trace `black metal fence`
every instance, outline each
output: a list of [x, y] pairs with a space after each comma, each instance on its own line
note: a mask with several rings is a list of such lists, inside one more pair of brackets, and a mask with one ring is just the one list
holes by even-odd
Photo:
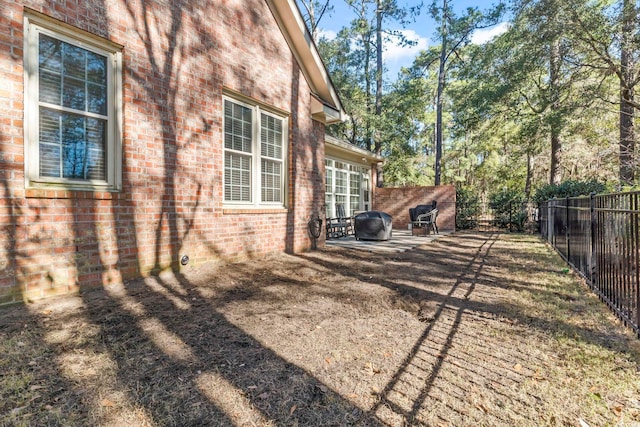
[[539, 208], [539, 222], [541, 236], [550, 242], [567, 262], [583, 275], [591, 287], [627, 325], [640, 335], [640, 192], [632, 192], [560, 199], [555, 199], [542, 203]]
[[492, 208], [488, 203], [480, 203], [472, 213], [462, 217], [457, 211], [456, 224], [456, 229], [468, 229], [482, 231], [498, 231], [523, 232], [538, 233], [538, 219], [536, 206], [530, 202], [509, 202], [508, 204], [497, 209]]

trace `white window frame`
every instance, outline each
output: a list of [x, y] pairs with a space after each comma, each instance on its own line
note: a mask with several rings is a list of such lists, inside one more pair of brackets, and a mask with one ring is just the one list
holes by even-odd
[[[326, 213], [327, 217], [336, 217], [336, 196], [342, 196], [346, 199], [344, 201], [345, 211], [347, 216], [352, 216], [355, 210], [371, 210], [371, 206], [365, 206], [371, 203], [371, 197], [372, 197], [370, 185], [371, 179], [371, 168], [340, 159], [327, 157], [325, 160], [325, 193]], [[358, 209], [352, 209], [351, 202], [351, 175], [359, 175], [359, 181], [360, 185], [358, 197]], [[346, 174], [346, 193], [336, 193], [336, 177], [338, 172]], [[327, 176], [332, 175], [332, 183], [327, 182]], [[337, 167], [340, 165], [344, 167]]]
[[[24, 20], [24, 71], [25, 93], [24, 103], [25, 115], [25, 188], [45, 188], [92, 191], [119, 191], [122, 187], [122, 46], [32, 11], [25, 11]], [[40, 157], [39, 126], [40, 119], [39, 76], [39, 34], [44, 34], [60, 41], [106, 57], [107, 61], [107, 101], [105, 149], [104, 153], [106, 164], [104, 180], [90, 180], [48, 177], [40, 177], [39, 168]], [[59, 106], [59, 111], [74, 112], [74, 110]]]
[[[289, 169], [288, 164], [288, 126], [289, 120], [288, 116], [260, 104], [228, 95], [223, 95], [222, 121], [223, 175], [223, 206], [234, 208], [286, 208]], [[250, 109], [252, 113], [252, 128], [251, 153], [225, 148], [225, 135], [226, 121], [224, 112], [226, 101]], [[250, 201], [226, 200], [226, 153], [234, 153], [251, 158], [250, 187]], [[261, 150], [261, 124], [262, 114], [281, 121], [282, 129], [282, 156], [280, 160], [262, 155]], [[262, 159], [274, 162], [281, 162], [281, 180], [280, 186], [281, 201], [262, 201]]]

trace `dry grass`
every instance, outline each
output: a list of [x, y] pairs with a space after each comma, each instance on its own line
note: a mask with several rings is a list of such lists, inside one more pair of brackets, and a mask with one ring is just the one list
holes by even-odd
[[531, 235], [457, 234], [403, 254], [380, 254], [331, 249], [294, 256], [281, 255], [260, 261], [190, 271], [182, 275], [167, 274], [117, 287], [87, 291], [78, 296], [0, 310], [0, 425], [111, 425], [115, 426], [206, 425], [368, 426], [555, 425], [640, 425], [640, 348], [638, 340], [619, 325], [607, 310], [544, 244]]

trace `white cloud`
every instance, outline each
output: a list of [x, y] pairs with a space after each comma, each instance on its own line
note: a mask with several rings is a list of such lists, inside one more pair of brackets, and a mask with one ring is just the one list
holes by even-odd
[[328, 40], [334, 40], [337, 36], [337, 32], [332, 30], [319, 30], [318, 33], [318, 40], [324, 37]]
[[502, 34], [508, 30], [511, 25], [507, 22], [503, 22], [490, 28], [477, 30], [473, 32], [471, 38], [471, 42], [474, 44], [481, 45]]
[[[422, 50], [427, 49], [428, 45], [428, 38], [424, 37], [410, 29], [396, 30], [396, 32], [401, 33], [405, 39], [414, 42], [414, 45], [400, 45], [400, 37], [389, 35], [384, 36], [383, 42], [384, 46], [383, 57], [385, 67], [387, 71], [386, 75], [395, 75], [400, 69], [400, 67], [407, 67], [411, 65], [418, 54]], [[323, 30], [319, 30], [318, 38], [324, 37], [329, 40], [334, 40], [337, 36], [337, 32], [333, 30]], [[354, 38], [352, 41], [352, 49], [357, 49], [357, 42]]]
[[420, 51], [426, 49], [428, 46], [428, 39], [418, 34], [413, 30], [407, 29], [402, 30], [397, 30], [408, 40], [415, 43], [412, 45], [401, 45], [399, 36], [387, 35], [384, 41], [384, 50], [383, 57], [386, 63], [390, 65], [393, 63], [405, 65], [408, 61], [410, 64]]

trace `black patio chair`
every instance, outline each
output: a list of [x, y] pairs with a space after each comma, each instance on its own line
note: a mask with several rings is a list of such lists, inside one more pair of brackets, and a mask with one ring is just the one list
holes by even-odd
[[343, 237], [353, 234], [353, 223], [351, 217], [347, 217], [345, 211], [344, 204], [336, 204], [336, 218], [327, 218], [326, 225], [326, 239], [334, 238]]

